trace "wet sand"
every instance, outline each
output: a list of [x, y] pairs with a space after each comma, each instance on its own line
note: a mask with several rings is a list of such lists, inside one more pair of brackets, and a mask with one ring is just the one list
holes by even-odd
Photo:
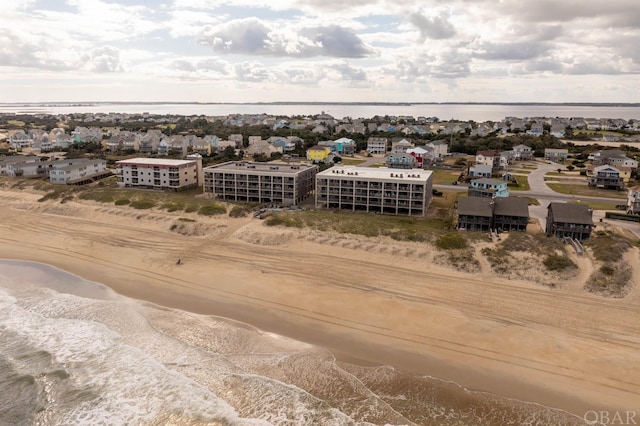
[[[206, 218], [193, 216], [207, 231], [204, 237], [180, 235], [169, 230], [179, 215], [86, 203], [36, 202], [40, 195], [6, 191], [0, 192], [0, 213], [5, 219], [0, 226], [0, 257], [47, 263], [90, 280], [102, 283], [127, 296], [198, 313], [217, 315], [239, 320], [269, 331], [327, 348], [339, 358], [371, 364], [387, 364], [404, 370], [454, 381], [466, 387], [567, 410], [579, 416], [590, 410], [635, 410], [640, 399], [640, 306], [637, 285], [625, 299], [610, 299], [586, 293], [576, 284], [558, 290], [523, 281], [509, 281], [485, 274], [465, 274], [429, 262], [429, 249], [417, 244], [413, 249], [377, 250], [322, 244], [297, 231], [266, 228], [255, 219]], [[184, 265], [175, 265], [178, 258], [185, 259]]]

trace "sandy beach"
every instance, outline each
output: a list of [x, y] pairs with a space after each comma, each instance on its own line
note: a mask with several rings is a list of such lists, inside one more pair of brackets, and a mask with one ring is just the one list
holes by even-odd
[[[578, 259], [582, 272], [555, 289], [535, 283], [533, 269], [532, 280], [506, 280], [485, 269], [471, 275], [434, 262], [437, 252], [426, 244], [266, 227], [261, 220], [250, 218], [206, 217], [87, 202], [37, 201], [42, 195], [24, 191], [1, 189], [0, 194], [0, 258], [27, 260], [49, 264], [108, 286], [122, 294], [166, 306], [243, 321], [262, 329], [330, 349], [337, 357], [365, 364], [387, 364], [403, 370], [454, 381], [466, 387], [563, 409], [582, 417], [586, 411], [602, 410], [615, 411], [639, 410], [640, 394], [640, 291], [637, 285], [640, 278], [639, 249], [630, 250], [627, 260], [633, 268], [634, 287], [624, 299], [612, 299], [588, 293], [582, 288], [591, 267], [588, 259]], [[187, 236], [170, 230], [179, 217], [193, 217]], [[175, 265], [178, 258], [184, 259], [184, 265]]]

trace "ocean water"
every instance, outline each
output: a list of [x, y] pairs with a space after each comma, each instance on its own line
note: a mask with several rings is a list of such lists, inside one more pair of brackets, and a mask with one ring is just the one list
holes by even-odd
[[357, 118], [371, 118], [378, 115], [425, 117], [434, 116], [444, 121], [457, 120], [482, 122], [487, 121], [499, 121], [509, 117], [568, 117], [627, 119], [640, 120], [640, 106], [634, 105], [613, 106], [609, 105], [513, 104], [359, 104], [337, 103], [315, 104], [215, 104], [187, 103], [105, 103], [53, 104], [48, 103], [38, 104], [0, 104], [0, 113], [38, 113], [59, 114], [82, 113], [127, 113], [138, 114], [146, 112], [161, 115], [173, 114], [189, 116], [194, 115], [225, 116], [231, 114], [264, 114], [280, 116], [311, 115], [326, 113], [338, 119], [346, 117]]
[[480, 392], [469, 391], [453, 383], [400, 371], [391, 366], [362, 366], [338, 361], [326, 350], [220, 317], [200, 315], [163, 307], [117, 295], [107, 287], [41, 264], [0, 259], [0, 425], [368, 425], [583, 425], [582, 419], [563, 411]]

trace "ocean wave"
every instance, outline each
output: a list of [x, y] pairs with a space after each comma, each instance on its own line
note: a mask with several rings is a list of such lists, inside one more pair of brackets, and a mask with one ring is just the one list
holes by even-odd
[[89, 283], [44, 265], [0, 262], [0, 423], [56, 425], [93, 424], [121, 425], [200, 424], [302, 425], [407, 424], [465, 425], [470, 424], [581, 424], [574, 417], [561, 411], [495, 396], [471, 392], [457, 385], [398, 371], [391, 367], [364, 367], [337, 361], [327, 350], [223, 318], [170, 309], [112, 294], [96, 283]]

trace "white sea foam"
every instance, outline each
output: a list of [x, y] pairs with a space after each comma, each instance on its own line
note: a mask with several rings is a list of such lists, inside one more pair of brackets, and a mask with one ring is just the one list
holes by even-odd
[[[18, 305], [19, 301], [2, 290], [0, 294], [0, 326], [3, 332], [11, 332], [15, 338], [28, 343], [30, 348], [50, 353], [54, 363], [69, 372], [69, 379], [73, 388], [96, 394], [95, 398], [78, 402], [75, 406], [59, 407], [57, 411], [46, 415], [56, 424], [134, 424], [144, 421], [149, 422], [165, 413], [177, 413], [180, 418], [201, 420], [205, 422], [242, 423], [235, 410], [209, 389], [178, 373], [168, 369], [154, 358], [137, 348], [123, 343], [120, 335], [103, 324], [88, 320], [61, 318], [51, 318], [36, 310], [41, 307], [44, 312], [60, 315], [59, 298], [53, 295], [30, 305], [28, 310]], [[63, 299], [71, 301], [76, 297], [68, 295], [57, 295]], [[37, 291], [40, 298], [50, 292]], [[75, 300], [75, 311], [82, 302]], [[91, 306], [95, 301], [87, 300]], [[32, 293], [31, 299], [38, 297]], [[47, 407], [50, 411], [57, 408]]]
[[[118, 296], [103, 297], [105, 292], [94, 284], [77, 292], [86, 296], [98, 291], [97, 299], [72, 295], [77, 277], [64, 284], [65, 275], [57, 271], [52, 278], [42, 277], [49, 287], [12, 278], [16, 270], [0, 262], [0, 306], [0, 361], [9, 367], [0, 369], [0, 385], [8, 379], [20, 381], [22, 396], [32, 405], [12, 411], [26, 417], [24, 423], [72, 425], [76, 424], [139, 425], [173, 424], [332, 425], [396, 424], [433, 423], [452, 425], [487, 423], [502, 424], [527, 419], [568, 419], [560, 413], [549, 413], [542, 407], [534, 407], [529, 417], [528, 408], [512, 410], [516, 403], [488, 400], [487, 404], [473, 396], [471, 405], [461, 408], [457, 404], [470, 398], [472, 393], [447, 383], [430, 384], [437, 381], [400, 372], [391, 367], [371, 368], [338, 363], [328, 351], [225, 319], [164, 308]], [[47, 272], [42, 265], [35, 265], [39, 272], [28, 276], [41, 276]], [[4, 421], [0, 409], [0, 425]]]

